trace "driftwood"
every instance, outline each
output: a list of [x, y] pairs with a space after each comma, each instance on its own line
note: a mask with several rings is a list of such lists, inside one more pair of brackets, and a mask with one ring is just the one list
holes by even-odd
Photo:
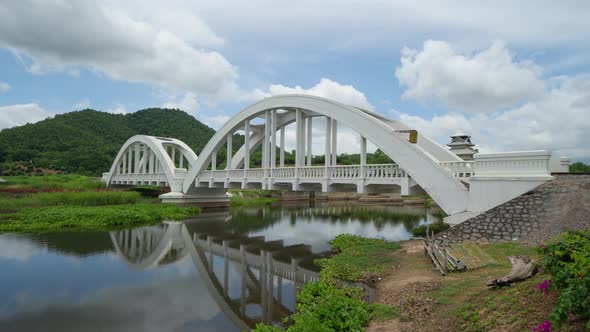
[[512, 263], [512, 267], [508, 275], [497, 279], [492, 279], [487, 282], [487, 286], [492, 287], [500, 287], [509, 285], [515, 282], [521, 281], [526, 279], [534, 275], [538, 272], [537, 268], [527, 256], [518, 255], [506, 257]]

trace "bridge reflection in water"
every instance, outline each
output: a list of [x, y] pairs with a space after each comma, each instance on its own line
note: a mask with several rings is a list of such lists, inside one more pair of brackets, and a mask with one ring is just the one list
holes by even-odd
[[[111, 232], [110, 236], [117, 254], [133, 269], [148, 269], [177, 261], [189, 255], [210, 294], [224, 314], [241, 330], [250, 328], [262, 322], [267, 324], [280, 321], [294, 310], [296, 294], [304, 283], [317, 280], [319, 275], [313, 264], [314, 259], [320, 256], [311, 252], [311, 246], [303, 244], [285, 245], [282, 240], [268, 241], [262, 236], [247, 236], [242, 233], [228, 231], [226, 222], [231, 218], [228, 212], [204, 214], [196, 220], [188, 222], [167, 222], [160, 225], [128, 230]], [[230, 296], [230, 270], [236, 271], [239, 276], [239, 296]], [[214, 266], [222, 266], [221, 273], [216, 272]], [[283, 296], [285, 291], [293, 292], [288, 296]]]

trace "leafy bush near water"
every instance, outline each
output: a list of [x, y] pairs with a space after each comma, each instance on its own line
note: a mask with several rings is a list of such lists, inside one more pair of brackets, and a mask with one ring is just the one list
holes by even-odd
[[[297, 312], [292, 315], [293, 324], [285, 330], [289, 332], [299, 332], [316, 331], [321, 332], [344, 331], [364, 331], [364, 327], [367, 323], [369, 319], [369, 307], [367, 303], [362, 300], [362, 290], [348, 286], [340, 287], [334, 283], [326, 281], [319, 281], [306, 284], [297, 297]], [[257, 332], [273, 332], [282, 330], [275, 327], [258, 324], [254, 330]]]
[[561, 324], [567, 320], [570, 313], [588, 321], [585, 328], [590, 329], [590, 231], [577, 231], [563, 233], [554, 243], [540, 246], [538, 250], [542, 257], [541, 263], [552, 276], [550, 285], [559, 291], [559, 297], [556, 305], [553, 309], [550, 319], [553, 323]]
[[135, 204], [133, 205], [123, 205], [92, 207], [66, 206], [25, 209], [0, 221], [0, 232], [17, 231], [48, 231], [53, 230], [76, 229], [98, 230], [158, 223], [164, 220], [176, 220], [198, 214], [200, 209], [196, 207], [181, 207], [172, 205], [152, 204]]
[[426, 237], [426, 233], [427, 229], [431, 233], [437, 234], [451, 227], [449, 226], [451, 225], [441, 222], [434, 222], [434, 223], [427, 225], [421, 225], [413, 228], [412, 231], [412, 235], [415, 237]]

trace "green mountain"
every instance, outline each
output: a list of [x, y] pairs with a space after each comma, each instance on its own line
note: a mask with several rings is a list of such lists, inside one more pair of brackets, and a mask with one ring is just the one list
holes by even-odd
[[[214, 130], [183, 111], [172, 109], [149, 108], [129, 114], [113, 114], [89, 109], [67, 113], [35, 123], [7, 129], [0, 130], [0, 175], [14, 175], [40, 173], [51, 170], [89, 175], [98, 175], [109, 170], [118, 151], [125, 141], [132, 136], [139, 134], [176, 138], [186, 142], [198, 155], [214, 134]], [[378, 149], [376, 152], [367, 154], [367, 163], [388, 163], [392, 161]], [[358, 154], [343, 154], [338, 155], [338, 164], [345, 165], [358, 164], [360, 159]], [[261, 165], [261, 146], [258, 146], [251, 155], [250, 166], [255, 167]], [[244, 135], [235, 134], [232, 141], [234, 152], [244, 144]], [[217, 162], [220, 169], [225, 167], [226, 148], [222, 147], [218, 152]], [[285, 162], [288, 166], [295, 163], [295, 153], [285, 152]], [[313, 156], [313, 165], [324, 165], [324, 155]]]
[[[37, 167], [59, 170], [67, 172], [97, 175], [109, 169], [113, 160], [122, 144], [131, 136], [141, 134], [176, 138], [182, 140], [194, 150], [199, 153], [216, 131], [181, 110], [151, 108], [124, 115], [107, 113], [89, 109], [62, 114], [33, 124], [29, 124], [0, 131], [0, 161], [30, 163]], [[243, 141], [243, 137], [237, 137], [235, 145]]]

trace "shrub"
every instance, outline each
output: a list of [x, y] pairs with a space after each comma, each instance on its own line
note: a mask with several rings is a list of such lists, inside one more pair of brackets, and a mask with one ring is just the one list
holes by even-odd
[[[362, 299], [362, 290], [348, 286], [340, 287], [334, 283], [326, 281], [317, 281], [305, 285], [297, 297], [297, 313], [293, 314], [292, 317], [294, 323], [285, 330], [289, 332], [302, 332], [313, 331], [324, 332], [341, 331], [345, 332], [350, 331], [364, 331], [364, 327], [367, 323], [369, 319], [369, 314], [368, 305]], [[274, 327], [269, 327], [262, 324], [258, 324], [254, 331], [259, 332], [273, 332], [281, 330]]]
[[422, 225], [415, 227], [412, 229], [412, 233], [414, 237], [426, 237], [426, 232], [427, 230], [432, 233], [437, 234], [451, 227], [449, 226], [451, 225], [441, 222], [434, 222], [434, 223], [427, 225]]
[[575, 232], [567, 232], [560, 236], [554, 243], [540, 246], [538, 250], [542, 256], [541, 263], [552, 276], [551, 286], [560, 291], [556, 306], [553, 308], [550, 321], [559, 325], [566, 321], [570, 313], [584, 319], [588, 320], [587, 327], [590, 330], [590, 231], [585, 232], [577, 231]]

